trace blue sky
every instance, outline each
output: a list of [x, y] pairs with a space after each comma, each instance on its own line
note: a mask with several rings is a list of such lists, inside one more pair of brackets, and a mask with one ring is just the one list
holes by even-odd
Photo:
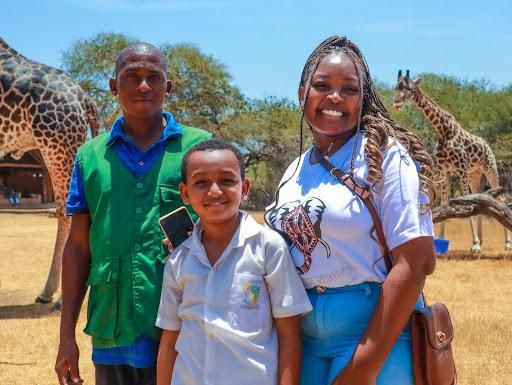
[[326, 37], [335, 34], [346, 35], [360, 47], [365, 55], [373, 77], [390, 85], [394, 83], [398, 68], [409, 68], [412, 74], [430, 72], [451, 75], [471, 80], [484, 78], [499, 86], [512, 85], [512, 4], [511, 0], [463, 1], [438, 0], [380, 1], [264, 0], [32, 0], [4, 0], [1, 8], [0, 36], [26, 57], [54, 66], [60, 66], [62, 52], [71, 46], [74, 41], [90, 37], [99, 32], [120, 32], [157, 45], [164, 43], [192, 43], [225, 64], [233, 77], [233, 81], [246, 96], [258, 98], [269, 96], [288, 97], [295, 100], [298, 81], [304, 62], [316, 45]]

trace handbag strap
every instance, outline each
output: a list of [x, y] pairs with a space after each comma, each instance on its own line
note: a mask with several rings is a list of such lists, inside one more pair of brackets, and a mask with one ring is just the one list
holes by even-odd
[[389, 250], [383, 230], [381, 222], [376, 209], [370, 198], [371, 193], [369, 187], [359, 185], [353, 178], [351, 174], [347, 174], [342, 170], [332, 165], [320, 152], [316, 146], [313, 146], [313, 150], [312, 154], [317, 161], [329, 172], [329, 174], [338, 179], [345, 186], [359, 197], [367, 207], [372, 217], [377, 236], [383, 250], [384, 261], [388, 272], [391, 270], [393, 264], [391, 258]]

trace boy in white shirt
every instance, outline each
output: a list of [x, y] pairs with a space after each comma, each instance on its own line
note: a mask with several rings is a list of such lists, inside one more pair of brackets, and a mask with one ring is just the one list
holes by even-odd
[[157, 364], [157, 385], [231, 385], [291, 385], [299, 383], [301, 354], [300, 315], [310, 311], [311, 305], [285, 243], [278, 234], [258, 224], [246, 213], [239, 210], [240, 201], [246, 198], [250, 182], [245, 178], [242, 155], [236, 147], [221, 140], [209, 140], [194, 146], [183, 158], [180, 191], [185, 204], [190, 204], [199, 217], [191, 237], [174, 250], [165, 268], [161, 299], [156, 325], [163, 329]]

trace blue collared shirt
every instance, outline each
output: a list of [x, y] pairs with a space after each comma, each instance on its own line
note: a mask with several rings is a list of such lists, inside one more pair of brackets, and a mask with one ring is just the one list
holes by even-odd
[[[123, 131], [124, 117], [120, 116], [113, 125], [106, 145], [112, 147], [122, 164], [136, 177], [144, 175], [159, 158], [165, 150], [166, 141], [183, 133], [180, 126], [169, 112], [163, 112], [163, 116], [166, 120], [166, 125], [159, 140], [152, 144], [142, 152]], [[147, 336], [141, 335], [137, 340], [128, 346], [111, 348], [99, 348], [93, 347], [92, 360], [95, 364], [112, 365], [128, 365], [138, 368], [147, 368], [155, 365], [158, 343]], [[78, 213], [89, 213], [82, 177], [76, 158], [70, 184], [69, 194], [66, 206], [67, 215], [72, 215]]]
[[[167, 123], [159, 140], [152, 144], [142, 152], [123, 131], [124, 121], [124, 117], [120, 116], [113, 124], [107, 144], [115, 150], [116, 154], [121, 162], [134, 176], [139, 177], [147, 172], [164, 151], [167, 140], [183, 133], [180, 126], [169, 112], [163, 112], [163, 116]], [[70, 183], [69, 194], [66, 206], [67, 215], [72, 215], [76, 213], [89, 213], [88, 206], [85, 197], [83, 182], [76, 157]]]

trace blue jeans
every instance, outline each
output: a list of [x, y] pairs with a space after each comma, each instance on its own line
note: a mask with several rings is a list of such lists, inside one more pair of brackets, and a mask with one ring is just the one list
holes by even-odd
[[[303, 357], [301, 375], [301, 385], [329, 385], [340, 371], [347, 365], [354, 351], [372, 316], [381, 292], [381, 285], [377, 283], [365, 283], [358, 285], [331, 289], [327, 289], [322, 293], [318, 293], [316, 289], [307, 289], [308, 294], [314, 310], [304, 316], [301, 323], [303, 346]], [[377, 377], [377, 385], [414, 385], [410, 325], [408, 324], [400, 335]], [[417, 302], [416, 308], [424, 307], [421, 296]]]

